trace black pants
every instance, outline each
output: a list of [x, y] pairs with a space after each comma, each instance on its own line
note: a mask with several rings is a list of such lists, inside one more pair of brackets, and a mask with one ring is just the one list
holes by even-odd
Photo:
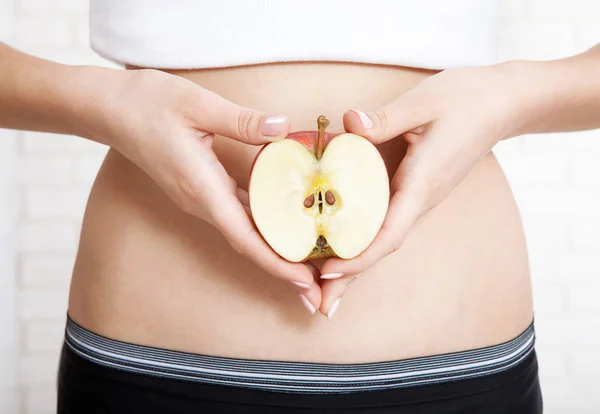
[[234, 413], [364, 413], [431, 414], [540, 414], [543, 410], [535, 351], [514, 367], [498, 373], [465, 380], [460, 380], [438, 384], [386, 390], [340, 394], [311, 394], [274, 392], [208, 384], [193, 383], [126, 372], [97, 364], [79, 356], [68, 347], [64, 345], [60, 365], [58, 387], [58, 414], [122, 414], [126, 413], [161, 414]]

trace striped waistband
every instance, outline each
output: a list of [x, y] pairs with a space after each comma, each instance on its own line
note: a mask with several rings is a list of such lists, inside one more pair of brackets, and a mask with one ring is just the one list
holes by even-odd
[[535, 339], [533, 323], [518, 337], [505, 343], [483, 348], [446, 354], [393, 361], [369, 363], [345, 364], [251, 360], [201, 355], [137, 345], [114, 340], [92, 333], [68, 318], [66, 329], [66, 343], [75, 353], [88, 360], [106, 367], [133, 373], [171, 379], [273, 391], [311, 393], [331, 393], [367, 391], [441, 383], [484, 376], [504, 371], [513, 367], [523, 360], [533, 351]]

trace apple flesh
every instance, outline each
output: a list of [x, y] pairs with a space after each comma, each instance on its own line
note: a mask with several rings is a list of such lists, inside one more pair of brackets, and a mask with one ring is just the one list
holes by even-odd
[[249, 197], [251, 214], [259, 231], [268, 244], [281, 256], [291, 262], [300, 262], [316, 258], [339, 257], [345, 259], [356, 257], [370, 245], [380, 229], [387, 212], [389, 201], [389, 179], [384, 162], [375, 146], [363, 137], [353, 134], [329, 134], [324, 131], [329, 123], [323, 115], [318, 118], [318, 131], [305, 131], [293, 133], [283, 140], [266, 145], [257, 155], [252, 168], [249, 186]]

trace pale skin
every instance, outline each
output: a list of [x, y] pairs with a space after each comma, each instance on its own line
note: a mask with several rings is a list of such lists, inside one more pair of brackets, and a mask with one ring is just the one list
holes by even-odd
[[[474, 165], [500, 141], [526, 133], [584, 130], [600, 127], [600, 81], [596, 75], [600, 70], [600, 46], [575, 56], [548, 62], [510, 62], [484, 67], [447, 70], [427, 79], [380, 109], [363, 108], [365, 113], [350, 108], [344, 115], [344, 129], [364, 136], [377, 144], [402, 136], [410, 147], [392, 180], [392, 196], [387, 218], [378, 236], [367, 250], [353, 260], [330, 259], [319, 269], [310, 263], [298, 264], [290, 263], [277, 256], [258, 234], [247, 211], [247, 195], [229, 176], [212, 150], [212, 135], [216, 134], [249, 144], [260, 145], [285, 137], [293, 127], [285, 116], [270, 114], [239, 106], [185, 79], [152, 70], [124, 71], [86, 66], [67, 66], [26, 55], [0, 44], [0, 127], [78, 135], [113, 147], [148, 174], [183, 211], [215, 226], [238, 253], [249, 258], [271, 275], [291, 282], [293, 289], [305, 296], [312, 308], [332, 317], [349, 283], [384, 257], [399, 249], [408, 233], [421, 216], [446, 198]], [[215, 197], [221, 201], [216, 209]]]

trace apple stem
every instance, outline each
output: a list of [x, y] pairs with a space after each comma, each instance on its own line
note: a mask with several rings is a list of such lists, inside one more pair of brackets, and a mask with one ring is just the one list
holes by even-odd
[[324, 115], [320, 115], [317, 120], [318, 130], [318, 135], [317, 142], [315, 150], [315, 155], [317, 159], [320, 159], [323, 153], [324, 140], [325, 130], [329, 125], [329, 121]]

